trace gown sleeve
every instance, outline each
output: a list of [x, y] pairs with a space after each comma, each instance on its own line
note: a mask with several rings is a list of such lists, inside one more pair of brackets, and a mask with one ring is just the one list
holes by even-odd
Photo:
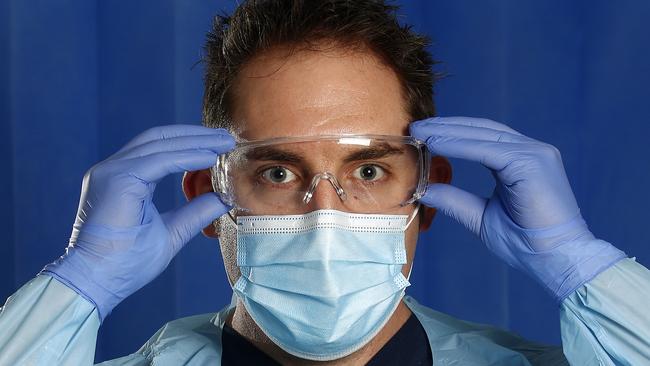
[[38, 275], [13, 294], [0, 309], [0, 365], [93, 365], [96, 342], [100, 322], [95, 306], [60, 282], [47, 275]]
[[[63, 365], [93, 365], [98, 330], [101, 323], [96, 309], [93, 304], [56, 279], [47, 275], [38, 275], [12, 295], [0, 309], [0, 366], [11, 365], [36, 365], [40, 366]], [[220, 342], [221, 328], [230, 307], [217, 314], [204, 314], [175, 320], [165, 325], [138, 351], [129, 355], [100, 363], [107, 366], [141, 366], [155, 364], [167, 365], [200, 364], [218, 365], [221, 359]]]
[[[561, 306], [561, 325], [564, 354], [572, 365], [633, 365], [650, 364], [650, 275], [650, 271], [632, 259], [624, 259], [596, 277], [564, 300]], [[9, 298], [0, 310], [0, 365], [50, 365], [55, 364], [78, 365], [93, 365], [97, 333], [100, 323], [96, 310], [92, 304], [58, 281], [46, 275], [39, 275], [21, 288]], [[139, 353], [104, 363], [108, 365], [146, 365], [146, 359]]]
[[572, 365], [650, 365], [650, 271], [633, 259], [628, 258], [620, 261], [577, 290], [562, 302], [560, 310], [562, 341], [565, 355]]

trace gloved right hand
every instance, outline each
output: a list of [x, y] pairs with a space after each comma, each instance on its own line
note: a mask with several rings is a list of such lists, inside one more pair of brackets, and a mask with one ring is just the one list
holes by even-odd
[[157, 183], [168, 174], [208, 168], [214, 164], [217, 156], [232, 149], [235, 145], [234, 139], [225, 130], [188, 125], [170, 125], [147, 130], [135, 138], [115, 154], [92, 167], [84, 176], [80, 201], [69, 244], [64, 255], [54, 262], [46, 266], [41, 273], [53, 276], [94, 304], [102, 321], [118, 303], [157, 277], [181, 248], [202, 229], [227, 211], [228, 207], [213, 193], [204, 193], [178, 209], [160, 214], [151, 200]]
[[559, 303], [581, 286], [625, 257], [625, 253], [605, 241], [598, 239], [592, 234], [582, 216], [565, 172], [559, 151], [555, 147], [523, 135], [507, 126], [491, 120], [462, 117], [438, 117], [412, 123], [409, 128], [413, 136], [426, 142], [428, 149], [435, 154], [478, 162], [490, 169], [497, 183], [491, 198], [483, 198], [451, 185], [436, 183], [430, 185], [420, 202], [436, 208], [460, 222], [479, 237], [490, 250], [509, 265], [526, 273], [537, 280]]

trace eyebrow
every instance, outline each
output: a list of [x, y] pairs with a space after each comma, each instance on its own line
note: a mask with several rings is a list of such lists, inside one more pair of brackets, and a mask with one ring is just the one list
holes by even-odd
[[404, 153], [404, 149], [393, 146], [387, 143], [383, 143], [376, 145], [356, 151], [350, 154], [344, 158], [344, 162], [348, 162], [357, 161], [379, 159], [392, 155], [398, 155]]
[[[278, 161], [294, 163], [300, 163], [304, 161], [304, 159], [301, 155], [272, 147], [259, 147], [245, 153], [246, 158], [250, 160], [265, 161]], [[356, 161], [379, 159], [392, 155], [399, 155], [404, 153], [404, 149], [393, 146], [387, 143], [383, 143], [361, 149], [352, 153], [345, 157], [343, 161], [346, 163]]]
[[269, 161], [279, 161], [295, 163], [299, 163], [303, 161], [302, 156], [294, 153], [285, 151], [271, 147], [259, 147], [245, 153], [248, 160]]

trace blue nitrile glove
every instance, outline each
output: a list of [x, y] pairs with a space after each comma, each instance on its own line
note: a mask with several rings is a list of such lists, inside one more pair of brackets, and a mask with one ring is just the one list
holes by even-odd
[[147, 130], [135, 138], [114, 155], [92, 167], [84, 176], [80, 201], [69, 244], [64, 255], [44, 268], [42, 272], [53, 276], [96, 305], [101, 321], [107, 316], [117, 304], [158, 276], [182, 247], [203, 228], [228, 210], [215, 193], [207, 193], [199, 196], [177, 209], [163, 214], [159, 213], [152, 201], [153, 194], [158, 181], [172, 173], [204, 169], [213, 165], [218, 155], [233, 148], [236, 141], [224, 130], [188, 125], [170, 125]]
[[481, 238], [490, 250], [511, 266], [527, 273], [541, 283], [559, 302], [578, 288], [625, 256], [623, 252], [606, 242], [595, 238], [588, 228], [581, 215], [563, 167], [559, 151], [553, 146], [525, 136], [502, 124], [490, 120], [462, 117], [428, 119], [412, 123], [410, 127], [411, 135], [426, 142], [428, 149], [434, 154], [478, 162], [490, 169], [496, 180], [495, 190], [488, 200], [447, 184], [430, 184], [420, 202], [436, 208], [455, 219]]

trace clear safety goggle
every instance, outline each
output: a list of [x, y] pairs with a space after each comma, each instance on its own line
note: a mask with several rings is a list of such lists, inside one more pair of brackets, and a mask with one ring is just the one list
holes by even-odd
[[355, 213], [401, 213], [424, 194], [429, 174], [430, 155], [424, 144], [411, 136], [365, 135], [328, 135], [323, 136], [280, 138], [238, 142], [234, 150], [219, 156], [212, 170], [212, 181], [214, 189], [225, 203], [233, 207], [230, 213], [233, 218], [239, 215], [282, 215], [301, 214], [320, 209], [334, 209]]

